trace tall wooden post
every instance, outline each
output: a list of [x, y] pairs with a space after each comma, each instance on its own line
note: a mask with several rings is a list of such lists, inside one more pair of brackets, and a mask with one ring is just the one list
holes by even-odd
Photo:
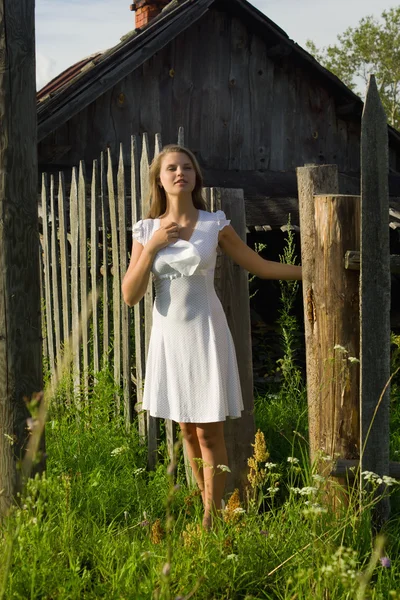
[[5, 514], [19, 485], [17, 462], [21, 457], [29, 433], [26, 426], [26, 420], [29, 415], [24, 403], [24, 396], [28, 397], [42, 389], [42, 360], [40, 306], [40, 286], [38, 252], [39, 245], [37, 201], [36, 110], [34, 12], [35, 4], [33, 0], [0, 0], [0, 113], [1, 117], [0, 140], [0, 491], [0, 515]]
[[[360, 295], [361, 337], [361, 439], [363, 447], [361, 458], [361, 471], [366, 470], [382, 475], [389, 475], [389, 404], [390, 400], [388, 383], [390, 376], [390, 291], [391, 287], [389, 233], [388, 160], [388, 146], [387, 119], [380, 100], [374, 76], [370, 76], [362, 120], [361, 145], [361, 231]], [[389, 501], [387, 497], [379, 506], [375, 521], [378, 526], [389, 517]]]
[[[345, 269], [345, 253], [352, 248], [358, 251], [360, 243], [360, 196], [323, 195], [315, 197], [315, 270], [313, 280], [314, 299], [313, 303], [314, 309], [313, 346], [318, 349], [318, 358], [314, 365], [308, 365], [308, 369], [313, 369], [316, 377], [316, 398], [318, 409], [318, 431], [319, 437], [312, 440], [313, 447], [320, 450], [333, 459], [339, 457], [343, 459], [355, 459], [359, 457], [359, 339], [360, 335], [359, 316], [359, 273]], [[325, 473], [331, 473], [331, 461], [323, 460], [318, 467]]]
[[316, 315], [315, 288], [316, 235], [315, 226], [315, 206], [314, 195], [321, 194], [339, 194], [338, 170], [336, 165], [328, 165], [320, 166], [312, 165], [303, 167], [297, 169], [301, 242], [301, 244], [305, 334], [306, 346], [308, 413], [310, 446], [310, 457], [312, 462], [316, 457], [322, 432], [322, 427], [320, 405], [320, 384], [318, 371], [315, 367], [320, 359], [319, 349], [316, 335], [316, 331], [319, 326]]
[[[247, 460], [253, 453], [251, 445], [254, 441], [255, 432], [253, 386], [251, 335], [248, 284], [248, 272], [234, 264], [227, 256], [222, 253], [217, 257], [215, 277], [215, 288], [226, 313], [228, 324], [234, 341], [239, 371], [244, 408], [241, 418], [237, 419], [227, 419], [225, 426], [225, 437], [231, 473], [227, 476], [226, 491], [232, 491], [236, 488], [243, 489], [248, 485], [247, 476], [248, 471]], [[243, 191], [236, 189], [227, 189], [211, 188], [211, 207], [213, 211], [223, 210], [235, 230], [245, 243], [246, 240], [246, 226]]]

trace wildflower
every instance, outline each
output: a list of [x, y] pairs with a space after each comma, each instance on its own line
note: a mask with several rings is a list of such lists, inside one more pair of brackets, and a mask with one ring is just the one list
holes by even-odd
[[166, 577], [168, 577], [170, 573], [171, 569], [171, 567], [170, 563], [165, 563], [162, 570], [162, 574]]
[[115, 449], [111, 451], [111, 456], [116, 456], [123, 453], [127, 451], [129, 449], [125, 446], [120, 447], [116, 448]]
[[279, 491], [279, 487], [277, 486], [273, 486], [275, 487], [271, 487], [267, 488], [267, 490], [269, 493], [269, 494], [273, 496], [274, 495]]
[[265, 468], [269, 470], [270, 470], [276, 467], [277, 465], [276, 463], [268, 462], [265, 463]]
[[129, 513], [128, 511], [124, 511], [124, 516], [126, 522], [128, 519]]
[[386, 568], [390, 568], [391, 566], [391, 561], [389, 557], [385, 556], [380, 558], [380, 562], [382, 566], [382, 567]]
[[133, 475], [136, 476], [140, 474], [145, 471], [145, 468], [138, 468], [134, 470]]
[[290, 490], [296, 494], [301, 495], [312, 495], [316, 493], [318, 491], [317, 488], [310, 486], [305, 486], [307, 487], [299, 488], [291, 487]]
[[325, 477], [322, 476], [318, 474], [313, 474], [312, 477], [314, 481], [318, 483], [322, 483], [325, 482]]
[[382, 477], [383, 482], [388, 486], [397, 485], [398, 485], [398, 481], [395, 479], [391, 477], [384, 475]]
[[141, 521], [138, 525], [141, 527], [145, 527], [151, 524], [150, 523], [149, 521], [145, 519], [146, 520]]
[[231, 554], [226, 557], [227, 560], [233, 560], [237, 561], [238, 559], [238, 555], [234, 554]]
[[194, 550], [197, 548], [199, 540], [201, 537], [201, 528], [200, 524], [189, 523], [186, 527], [185, 531], [182, 532], [183, 542], [184, 547]]
[[334, 347], [334, 350], [338, 350], [344, 353], [348, 353], [348, 350], [344, 347], [338, 344], [337, 343]]
[[263, 462], [268, 460], [269, 454], [266, 448], [266, 444], [265, 439], [263, 432], [259, 429], [255, 436], [255, 444], [251, 444], [254, 449], [254, 457], [257, 462]]
[[349, 356], [348, 358], [349, 362], [354, 363], [360, 363], [360, 360], [355, 357]]
[[239, 490], [236, 488], [230, 497], [225, 509], [223, 512], [223, 518], [225, 522], [230, 522], [235, 523], [239, 520], [240, 516], [240, 510], [237, 509], [241, 509]]
[[230, 468], [228, 466], [224, 465], [220, 464], [222, 465], [217, 465], [217, 468], [224, 472], [231, 472]]
[[291, 456], [287, 457], [287, 462], [291, 463], [292, 464], [297, 464], [299, 463], [299, 459], [295, 457]]
[[160, 544], [164, 535], [164, 532], [162, 528], [160, 519], [156, 519], [156, 520], [152, 526], [150, 533], [150, 537], [151, 541], [154, 544]]

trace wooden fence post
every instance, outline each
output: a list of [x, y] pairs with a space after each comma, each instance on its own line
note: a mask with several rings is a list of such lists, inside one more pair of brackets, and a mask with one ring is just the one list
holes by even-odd
[[73, 370], [73, 392], [76, 405], [80, 406], [80, 371], [79, 315], [79, 261], [79, 224], [78, 201], [78, 185], [76, 168], [73, 166], [70, 195], [70, 224], [71, 246], [71, 281], [70, 285], [71, 293], [71, 310], [72, 332]]
[[[136, 402], [135, 409], [138, 414], [138, 423], [139, 437], [142, 444], [146, 443], [147, 422], [146, 413], [142, 410], [143, 390], [143, 386], [145, 366], [145, 354], [144, 331], [143, 323], [144, 321], [144, 301], [143, 299], [134, 306], [135, 353], [136, 379]], [[142, 213], [140, 183], [140, 169], [139, 146], [139, 139], [135, 136], [131, 136], [131, 201], [132, 225], [142, 218]]]
[[316, 257], [315, 240], [315, 218], [314, 195], [319, 194], [339, 194], [338, 170], [336, 165], [330, 165], [316, 166], [298, 167], [297, 172], [300, 223], [303, 288], [304, 316], [307, 368], [307, 386], [310, 456], [312, 463], [319, 449], [319, 443], [322, 431], [319, 394], [320, 390], [319, 374], [317, 366], [320, 358], [315, 333], [319, 325], [316, 319], [316, 310], [314, 294], [315, 282], [315, 261]]
[[91, 215], [90, 250], [90, 263], [92, 299], [93, 344], [93, 370], [95, 375], [100, 371], [100, 347], [98, 321], [98, 285], [99, 243], [99, 231], [97, 219], [98, 215], [98, 198], [99, 184], [98, 161], [94, 159], [93, 163], [91, 193]]
[[81, 325], [82, 331], [82, 380], [82, 389], [85, 406], [88, 400], [89, 376], [88, 378], [89, 364], [89, 327], [88, 316], [89, 312], [88, 301], [88, 264], [87, 241], [87, 217], [86, 194], [86, 180], [85, 165], [84, 161], [80, 161], [79, 168], [78, 191], [78, 207], [79, 229], [79, 244], [80, 298], [81, 315], [82, 321]]
[[[232, 260], [221, 252], [217, 258], [215, 277], [215, 288], [224, 308], [230, 330], [234, 341], [240, 377], [244, 407], [241, 419], [227, 419], [225, 426], [225, 435], [231, 473], [228, 474], [226, 491], [230, 492], [237, 488], [242, 490], [248, 485], [247, 476], [248, 471], [247, 460], [252, 454], [251, 444], [254, 442], [255, 432], [253, 388], [252, 353], [248, 282], [248, 274], [245, 270], [234, 264]], [[211, 188], [211, 211], [223, 210], [235, 230], [242, 240], [246, 243], [246, 223], [243, 190], [231, 189]]]
[[0, 111], [1, 117], [0, 142], [0, 383], [0, 515], [5, 516], [21, 481], [21, 471], [17, 467], [18, 461], [22, 458], [28, 436], [25, 422], [29, 414], [24, 402], [24, 396], [30, 398], [34, 392], [39, 392], [42, 388], [41, 316], [38, 254], [39, 238], [37, 196], [37, 159], [34, 10], [34, 2], [23, 0], [16, 2], [9, 0], [0, 0]]
[[[387, 119], [380, 100], [374, 76], [370, 76], [362, 118], [361, 143], [361, 256], [360, 277], [361, 355], [361, 437], [362, 447], [360, 472], [367, 470], [381, 475], [389, 475], [389, 411], [390, 393], [388, 384], [390, 376], [390, 291], [391, 287], [389, 233], [388, 170], [388, 146]], [[388, 518], [390, 509], [389, 499], [385, 498], [379, 505], [375, 517], [378, 528]]]
[[[122, 353], [123, 393], [124, 417], [126, 429], [129, 430], [132, 421], [131, 406], [131, 375], [130, 352], [130, 327], [131, 323], [130, 314], [130, 310], [123, 300], [120, 289], [119, 291], [121, 306], [121, 319]], [[126, 227], [126, 206], [125, 175], [123, 157], [123, 148], [121, 143], [120, 150], [117, 181], [118, 198], [119, 235], [120, 257], [120, 277], [119, 282], [121, 282], [127, 270], [127, 250]]]
[[352, 248], [358, 251], [360, 242], [360, 196], [320, 195], [315, 197], [315, 255], [313, 281], [313, 346], [318, 349], [318, 358], [313, 367], [317, 389], [316, 400], [319, 418], [319, 438], [313, 440], [314, 448], [320, 450], [333, 459], [319, 462], [319, 470], [325, 475], [331, 471], [332, 461], [339, 456], [343, 459], [354, 459], [359, 457], [359, 335], [359, 277], [357, 272], [345, 270], [345, 252]]

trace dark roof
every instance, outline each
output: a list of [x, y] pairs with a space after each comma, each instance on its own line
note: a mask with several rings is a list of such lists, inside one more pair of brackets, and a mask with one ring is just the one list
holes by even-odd
[[[246, 0], [172, 0], [157, 17], [152, 20], [143, 28], [134, 30], [122, 38], [119, 44], [103, 53], [95, 55], [78, 63], [66, 71], [40, 91], [38, 95], [38, 139], [41, 140], [123, 79], [200, 18], [212, 7], [218, 8], [238, 17], [254, 31], [268, 41], [270, 56], [291, 55], [294, 61], [317, 74], [336, 97], [338, 106], [342, 106], [344, 111], [356, 117], [362, 114], [363, 101], [340, 80], [316, 61], [311, 55], [289, 38], [283, 30]], [[389, 135], [392, 142], [400, 145], [400, 134], [389, 126]]]
[[62, 72], [45, 85], [37, 94], [37, 101], [40, 103], [44, 102], [46, 99], [52, 96], [62, 88], [66, 86], [78, 75], [85, 70], [94, 65], [93, 61], [103, 53], [99, 52], [86, 57]]

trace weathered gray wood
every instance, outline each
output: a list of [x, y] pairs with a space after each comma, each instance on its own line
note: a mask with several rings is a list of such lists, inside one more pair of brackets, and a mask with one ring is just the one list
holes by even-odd
[[109, 258], [107, 230], [108, 232], [108, 210], [107, 212], [108, 202], [105, 160], [105, 155], [101, 152], [100, 175], [101, 203], [102, 242], [102, 264], [101, 271], [103, 278], [102, 303], [103, 307], [103, 368], [108, 366], [109, 353], [110, 333], [109, 298], [108, 275], [108, 264]]
[[[124, 417], [126, 428], [129, 429], [132, 421], [131, 400], [131, 372], [130, 349], [130, 331], [131, 323], [129, 307], [124, 302], [120, 292], [121, 312], [122, 344], [122, 359], [123, 393]], [[127, 269], [127, 251], [126, 228], [126, 203], [125, 180], [125, 174], [123, 158], [123, 149], [121, 144], [120, 151], [118, 173], [117, 177], [118, 195], [118, 210], [120, 241], [119, 245], [120, 251], [120, 281], [122, 281]]]
[[99, 234], [97, 222], [97, 216], [99, 207], [98, 198], [100, 191], [98, 166], [98, 162], [96, 159], [93, 163], [91, 190], [91, 216], [90, 239], [90, 266], [91, 282], [92, 304], [93, 343], [93, 368], [94, 374], [98, 373], [100, 369], [100, 337], [98, 317], [98, 285], [97, 281], [99, 268]]
[[[240, 419], [228, 419], [225, 425], [225, 436], [231, 473], [228, 474], [226, 491], [232, 491], [237, 487], [241, 490], [248, 485], [247, 476], [247, 458], [251, 456], [255, 433], [253, 387], [252, 353], [248, 283], [248, 273], [238, 266], [226, 255], [220, 252], [217, 257], [217, 262], [215, 272], [215, 288], [224, 309], [235, 346], [242, 391], [244, 410]], [[246, 243], [246, 227], [244, 215], [244, 199], [242, 190], [212, 188], [211, 193], [211, 207], [212, 211], [223, 210], [235, 230], [242, 240]]]
[[43, 356], [46, 367], [49, 358], [48, 351], [47, 339], [45, 311], [45, 299], [44, 276], [43, 251], [43, 237], [40, 235], [39, 260], [40, 288], [41, 298], [41, 324], [42, 340]]
[[309, 166], [297, 168], [300, 221], [303, 292], [307, 370], [307, 385], [310, 456], [312, 462], [317, 458], [322, 431], [320, 407], [319, 370], [315, 367], [319, 364], [320, 358], [316, 335], [319, 324], [316, 320], [315, 287], [316, 235], [315, 226], [315, 217], [314, 194], [337, 194], [339, 190], [338, 177], [338, 171], [336, 165], [326, 165], [322, 166]]
[[81, 373], [80, 350], [79, 321], [79, 229], [78, 188], [77, 171], [74, 166], [72, 173], [70, 196], [70, 225], [71, 247], [71, 282], [70, 286], [71, 292], [71, 309], [72, 331], [73, 374], [73, 388], [74, 398], [78, 408], [81, 402], [80, 393], [80, 377]]
[[[114, 379], [115, 385], [119, 387], [121, 383], [121, 301], [119, 259], [120, 257], [117, 224], [118, 217], [112, 166], [112, 162], [110, 150], [108, 150], [108, 168], [107, 181], [109, 205], [110, 214], [111, 236], [112, 267], [113, 283], [113, 350], [114, 372]], [[115, 398], [116, 402], [115, 408], [116, 414], [120, 414], [120, 395], [117, 393]]]
[[67, 232], [66, 205], [66, 197], [64, 173], [60, 171], [59, 176], [58, 205], [59, 221], [60, 264], [61, 276], [62, 320], [63, 318], [63, 342], [66, 343], [70, 336], [71, 320], [69, 273], [70, 266], [68, 245]]
[[340, 195], [314, 195], [315, 207], [315, 259], [313, 283], [313, 307], [314, 315], [313, 344], [318, 350], [318, 361], [313, 367], [317, 378], [318, 392], [319, 438], [314, 441], [314, 445], [326, 455], [331, 458], [331, 462], [323, 460], [317, 465], [322, 475], [327, 475], [335, 458], [354, 459], [359, 457], [360, 430], [359, 425], [359, 341], [360, 337], [359, 316], [359, 278], [357, 273], [345, 270], [344, 265], [345, 250], [349, 247], [358, 248], [360, 243], [360, 197]]
[[[360, 256], [360, 252], [354, 251], [347, 251], [345, 255], [345, 268], [351, 270], [360, 271], [360, 262], [361, 258]], [[400, 274], [400, 255], [390, 255], [390, 272], [393, 274]]]
[[184, 127], [182, 126], [180, 126], [178, 130], [178, 139], [177, 141], [178, 145], [184, 147], [185, 143], [185, 138]]
[[18, 462], [23, 455], [28, 437], [26, 423], [28, 413], [23, 397], [31, 398], [32, 394], [42, 389], [42, 368], [39, 269], [38, 253], [39, 241], [37, 202], [37, 163], [36, 150], [37, 142], [36, 123], [34, 3], [23, 0], [15, 2], [1, 0], [0, 5], [0, 113], [1, 117], [0, 138], [0, 491], [0, 518], [5, 516], [22, 482]]
[[[150, 160], [148, 134], [144, 133], [142, 139], [142, 150], [140, 168], [142, 214], [142, 218], [146, 218], [149, 210], [149, 195], [150, 191], [149, 184], [149, 170]], [[148, 466], [150, 469], [154, 468], [157, 461], [157, 453], [160, 423], [159, 419], [151, 417], [149, 411], [147, 411], [147, 433], [148, 455]], [[151, 277], [144, 298], [144, 313], [145, 329], [144, 333], [145, 347], [145, 356], [147, 360], [152, 324], [153, 300], [153, 287]]]
[[47, 339], [47, 344], [50, 370], [53, 373], [55, 369], [55, 353], [54, 338], [53, 315], [53, 308], [51, 290], [50, 248], [48, 211], [49, 203], [48, 177], [44, 172], [42, 175], [42, 217], [43, 239], [43, 252], [44, 274], [45, 304]]
[[55, 337], [55, 347], [56, 361], [60, 360], [61, 348], [61, 329], [60, 314], [59, 291], [59, 259], [57, 235], [57, 219], [55, 207], [55, 184], [54, 175], [51, 175], [50, 180], [50, 210], [51, 232], [51, 273], [53, 300], [53, 314]]
[[[142, 410], [145, 359], [144, 324], [144, 301], [143, 299], [134, 306], [135, 353], [136, 379], [136, 403], [134, 408], [138, 415], [138, 422], [139, 438], [143, 444], [146, 442], [147, 424], [146, 412]], [[140, 168], [139, 141], [136, 136], [131, 136], [131, 204], [132, 224], [135, 224], [141, 217], [140, 178]]]
[[89, 330], [88, 307], [88, 267], [87, 244], [87, 225], [86, 202], [86, 186], [85, 165], [83, 161], [80, 161], [79, 168], [78, 193], [79, 236], [79, 254], [80, 284], [81, 325], [82, 347], [82, 390], [85, 403], [88, 401], [88, 389], [89, 385], [88, 381], [89, 359]]
[[[389, 258], [390, 254], [389, 239], [388, 156], [387, 119], [380, 100], [374, 76], [370, 76], [362, 118], [361, 149], [361, 266], [360, 270], [361, 368], [360, 400], [361, 408], [361, 471], [373, 471], [381, 476], [389, 474], [389, 417], [390, 387], [387, 385], [390, 377], [390, 301], [391, 283]], [[375, 516], [378, 526], [388, 519], [390, 510], [389, 498], [385, 497], [380, 503]]]

